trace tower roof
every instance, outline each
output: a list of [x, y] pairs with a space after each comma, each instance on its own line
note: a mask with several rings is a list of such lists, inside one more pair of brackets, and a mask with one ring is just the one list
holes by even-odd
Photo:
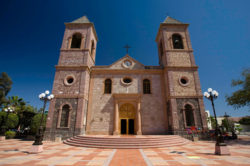
[[90, 23], [89, 18], [88, 20], [87, 16], [83, 16], [71, 22], [72, 23]]
[[94, 34], [97, 40], [98, 40], [95, 28], [93, 23], [89, 21], [90, 20], [86, 17], [88, 16], [83, 16], [71, 22], [67, 23], [65, 23], [66, 27], [77, 26], [91, 26], [93, 28]]
[[183, 23], [169, 16], [167, 16], [163, 23], [170, 24], [183, 24]]

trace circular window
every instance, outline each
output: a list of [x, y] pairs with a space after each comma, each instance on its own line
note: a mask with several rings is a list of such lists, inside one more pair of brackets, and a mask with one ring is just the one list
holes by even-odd
[[183, 76], [179, 79], [179, 83], [183, 86], [187, 86], [189, 83], [189, 81], [187, 77]]
[[132, 82], [133, 81], [129, 78], [124, 78], [123, 81], [124, 83], [128, 84]]
[[128, 60], [125, 60], [122, 64], [123, 67], [128, 68], [132, 66], [132, 62], [131, 61], [127, 59]]
[[76, 78], [72, 75], [68, 75], [70, 76], [66, 76], [66, 78], [64, 80], [64, 84], [67, 85], [72, 85], [74, 83], [75, 79]]
[[124, 78], [123, 79], [122, 77], [121, 82], [126, 85], [130, 85], [132, 83], [132, 79], [127, 77]]

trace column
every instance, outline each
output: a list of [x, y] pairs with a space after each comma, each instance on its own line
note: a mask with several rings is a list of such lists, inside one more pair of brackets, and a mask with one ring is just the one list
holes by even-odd
[[137, 105], [137, 135], [142, 135], [141, 124], [141, 105], [140, 100]]
[[81, 39], [81, 44], [80, 49], [84, 49], [85, 37], [83, 35]]
[[71, 48], [72, 38], [71, 36], [68, 40], [68, 44], [67, 42], [68, 46], [67, 46], [69, 50]]
[[119, 129], [118, 131], [119, 121], [119, 108], [118, 103], [119, 102], [115, 101], [115, 107], [114, 122], [114, 128], [113, 135], [119, 135]]

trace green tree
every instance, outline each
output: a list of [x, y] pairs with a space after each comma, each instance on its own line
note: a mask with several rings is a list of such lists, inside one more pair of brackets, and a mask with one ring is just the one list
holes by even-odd
[[6, 108], [9, 107], [13, 108], [14, 112], [17, 114], [20, 121], [19, 120], [18, 128], [21, 128], [21, 124], [23, 121], [23, 111], [24, 113], [26, 106], [26, 102], [22, 99], [24, 98], [20, 98], [17, 96], [11, 96], [9, 97], [8, 98], [8, 99], [4, 107]]
[[241, 72], [242, 79], [234, 80], [232, 80], [232, 85], [233, 87], [238, 86], [242, 87], [238, 90], [234, 92], [233, 92], [231, 96], [226, 96], [226, 100], [228, 104], [228, 105], [232, 105], [235, 109], [242, 107], [247, 106], [250, 108], [250, 68], [243, 70], [242, 74]]
[[3, 111], [1, 111], [0, 114], [0, 125], [1, 127], [5, 124], [2, 124], [5, 122], [6, 116], [7, 113]]
[[[40, 113], [36, 115], [32, 118], [32, 119], [30, 128], [32, 133], [35, 134], [39, 127], [42, 116], [42, 114]], [[42, 126], [45, 127], [46, 123], [47, 115], [44, 115]]]
[[20, 119], [20, 128], [23, 129], [30, 126], [31, 124], [32, 119], [37, 113], [37, 109], [30, 105], [27, 105], [22, 113], [22, 115]]
[[16, 114], [12, 113], [7, 114], [6, 112], [1, 111], [0, 114], [0, 120], [1, 128], [12, 129], [16, 128], [18, 124], [19, 120], [18, 116]]
[[6, 125], [7, 129], [13, 129], [17, 127], [19, 120], [18, 116], [16, 114], [12, 113], [11, 112], [8, 116], [7, 118], [6, 116]]
[[207, 120], [210, 124], [211, 122], [212, 128], [213, 129], [217, 128], [216, 127], [216, 121], [214, 117], [212, 116], [211, 116], [207, 118]]
[[232, 131], [233, 123], [235, 123], [231, 120], [227, 118], [226, 120], [226, 118], [222, 120], [222, 126], [225, 127], [227, 132], [230, 131]]
[[245, 125], [250, 125], [250, 116], [246, 116], [248, 117], [244, 117], [240, 119], [239, 123]]
[[3, 72], [2, 71], [0, 78], [0, 108], [2, 108], [2, 105], [7, 102], [7, 101], [6, 97], [10, 90], [11, 90], [12, 82], [11, 78], [9, 77], [7, 73]]

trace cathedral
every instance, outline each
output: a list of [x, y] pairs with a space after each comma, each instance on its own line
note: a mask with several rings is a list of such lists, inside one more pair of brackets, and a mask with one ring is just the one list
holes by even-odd
[[64, 139], [78, 135], [121, 135], [125, 134], [138, 135], [158, 135], [175, 134], [188, 128], [193, 127], [202, 130], [207, 129], [207, 123], [197, 66], [194, 57], [188, 29], [189, 24], [183, 23], [175, 19], [168, 17], [160, 24], [156, 39], [158, 50], [159, 66], [146, 66], [133, 58], [127, 54], [123, 57], [110, 65], [104, 66], [95, 66], [96, 55], [96, 51], [98, 40], [94, 25], [86, 16], [84, 16], [70, 23], [65, 23], [65, 30], [59, 57], [58, 65], [55, 66], [56, 70], [54, 79], [52, 92], [55, 96], [50, 104], [47, 118], [45, 136], [46, 140], [54, 140], [56, 136], [60, 136]]

